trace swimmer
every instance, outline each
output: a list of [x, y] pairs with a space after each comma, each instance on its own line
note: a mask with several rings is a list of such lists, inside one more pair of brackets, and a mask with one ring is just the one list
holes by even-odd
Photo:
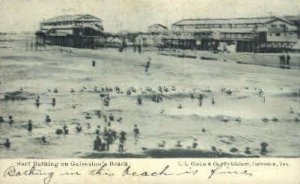
[[196, 149], [197, 145], [198, 147], [197, 139], [194, 139], [194, 141], [192, 147], [194, 149]]
[[246, 147], [245, 154], [251, 154], [250, 148], [248, 147]]
[[166, 146], [166, 141], [163, 140], [162, 142], [158, 144], [158, 147], [163, 148], [167, 147]]
[[51, 119], [49, 115], [46, 115], [45, 123], [46, 121], [46, 123], [50, 123], [51, 121]]
[[175, 146], [175, 147], [180, 148], [182, 147], [181, 141], [178, 140]]
[[70, 132], [69, 131], [67, 125], [64, 125], [63, 128], [65, 136], [66, 135]]

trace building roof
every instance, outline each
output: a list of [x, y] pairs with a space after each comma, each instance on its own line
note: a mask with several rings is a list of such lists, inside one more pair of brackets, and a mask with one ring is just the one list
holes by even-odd
[[73, 21], [83, 19], [85, 20], [88, 19], [92, 21], [102, 21], [102, 20], [96, 17], [89, 14], [79, 14], [75, 15], [63, 15], [51, 18], [44, 21], [41, 23], [47, 23], [60, 22]]
[[167, 27], [161, 24], [152, 24], [154, 25], [150, 25], [149, 28], [152, 27], [157, 26], [161, 27], [165, 29], [167, 29]]
[[299, 25], [300, 23], [300, 15], [296, 15], [292, 16], [294, 15], [288, 15], [290, 16], [285, 16], [283, 17], [290, 21], [294, 23]]
[[292, 22], [284, 18], [280, 17], [276, 17], [272, 16], [273, 17], [264, 17], [246, 18], [230, 18], [226, 19], [222, 18], [213, 19], [209, 18], [199, 19], [184, 19], [177, 22], [172, 25], [186, 25], [205, 24], [251, 24], [266, 23], [271, 22], [276, 20], [280, 20], [290, 24], [294, 24]]

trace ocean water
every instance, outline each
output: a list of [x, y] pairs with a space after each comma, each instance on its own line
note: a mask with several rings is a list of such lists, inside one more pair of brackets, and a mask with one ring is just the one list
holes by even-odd
[[[11, 48], [0, 48], [0, 75], [1, 79], [0, 94], [0, 115], [7, 121], [0, 124], [0, 142], [4, 143], [7, 137], [12, 142], [10, 150], [0, 145], [0, 158], [70, 158], [87, 157], [95, 152], [93, 148], [96, 127], [100, 124], [102, 132], [106, 126], [118, 132], [123, 131], [127, 133], [125, 145], [125, 153], [142, 154], [144, 149], [158, 148], [159, 142], [166, 141], [166, 149], [173, 149], [178, 140], [182, 142], [182, 149], [189, 149], [196, 138], [199, 150], [210, 150], [212, 145], [226, 153], [233, 147], [238, 148], [238, 153], [243, 153], [248, 146], [254, 155], [259, 154], [261, 142], [268, 142], [268, 156], [273, 157], [283, 156], [290, 157], [300, 157], [300, 123], [294, 120], [300, 117], [300, 100], [299, 96], [300, 82], [300, 70], [296, 68], [285, 70], [278, 68], [255, 65], [241, 65], [231, 61], [224, 62], [163, 56], [153, 52], [146, 52], [138, 55], [130, 49], [122, 53], [112, 49], [101, 49], [93, 50], [64, 48], [61, 52], [58, 47], [50, 47], [36, 51], [25, 48], [25, 43], [22, 39], [0, 44], [9, 44]], [[104, 106], [100, 96], [100, 88], [105, 87], [114, 89], [117, 85], [124, 94], [119, 94], [114, 90], [110, 94], [111, 99], [109, 107]], [[18, 91], [22, 89], [28, 100], [5, 100], [4, 95], [8, 92]], [[122, 122], [112, 121], [110, 127], [104, 122], [104, 118], [99, 118], [96, 114], [96, 110], [101, 110], [102, 114], [113, 114], [116, 119], [122, 116]], [[159, 85], [168, 88], [169, 92], [163, 92], [163, 102], [155, 103], [151, 99], [154, 92], [159, 93]], [[65, 125], [69, 127], [69, 135], [56, 135], [55, 131]], [[115, 140], [107, 154], [117, 153], [119, 140]], [[193, 93], [197, 98], [200, 93], [204, 95], [203, 103], [200, 107], [197, 99], [189, 98]], [[33, 123], [33, 132], [27, 132], [27, 125], [29, 118]], [[144, 66], [151, 56], [151, 64], [148, 72], [144, 72]], [[140, 134], [136, 139], [133, 132], [134, 125], [138, 126]], [[11, 114], [15, 122], [13, 125], [8, 125], [7, 120]], [[77, 123], [81, 124], [83, 131], [79, 133], [75, 132]], [[135, 88], [137, 92], [127, 95], [125, 91], [130, 88]], [[137, 105], [137, 98], [140, 94], [143, 99], [143, 105]], [[34, 101], [39, 95], [41, 104], [38, 108]], [[52, 123], [45, 123], [46, 114], [51, 117]], [[231, 95], [222, 92], [222, 88], [233, 91]], [[45, 144], [41, 140], [41, 136], [45, 136], [49, 143]], [[259, 89], [263, 89], [265, 98], [259, 96]], [[52, 98], [56, 98], [56, 106], [51, 105]], [[86, 113], [90, 113], [92, 119], [85, 119]], [[96, 60], [96, 66], [92, 67], [92, 60]], [[210, 103], [213, 97], [216, 104]], [[261, 121], [267, 117], [268, 122]], [[87, 122], [92, 126], [89, 130]], [[56, 88], [58, 93], [52, 92]], [[180, 103], [183, 108], [178, 108]], [[93, 90], [96, 86], [98, 91]], [[72, 88], [75, 92], [71, 93]]]

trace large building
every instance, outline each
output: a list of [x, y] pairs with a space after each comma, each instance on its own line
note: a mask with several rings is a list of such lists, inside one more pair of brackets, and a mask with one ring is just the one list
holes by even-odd
[[40, 23], [40, 31], [36, 32], [37, 38], [37, 43], [40, 44], [58, 45], [62, 46], [77, 47], [85, 47], [92, 48], [104, 45], [105, 39], [103, 30], [102, 20], [94, 16], [87, 14], [83, 15], [64, 15], [48, 19]]
[[[217, 49], [221, 44], [225, 47], [228, 45], [235, 45], [236, 51], [241, 52], [278, 52], [292, 47], [297, 41], [297, 26], [292, 22], [284, 18], [276, 17], [260, 17], [256, 18], [243, 18], [221, 19], [185, 19], [177, 22], [172, 25], [172, 31], [176, 34], [187, 34], [193, 37], [195, 39], [189, 41], [188, 47], [192, 47], [205, 50], [212, 50]], [[178, 47], [183, 47], [186, 45], [175, 45]], [[166, 42], [170, 42], [170, 40], [166, 40]]]

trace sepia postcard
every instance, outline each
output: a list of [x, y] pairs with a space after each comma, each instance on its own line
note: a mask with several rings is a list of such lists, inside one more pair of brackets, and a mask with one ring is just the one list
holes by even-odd
[[113, 183], [195, 183], [289, 183], [300, 184], [300, 154], [300, 0], [0, 0], [0, 184], [30, 183], [34, 184]]

